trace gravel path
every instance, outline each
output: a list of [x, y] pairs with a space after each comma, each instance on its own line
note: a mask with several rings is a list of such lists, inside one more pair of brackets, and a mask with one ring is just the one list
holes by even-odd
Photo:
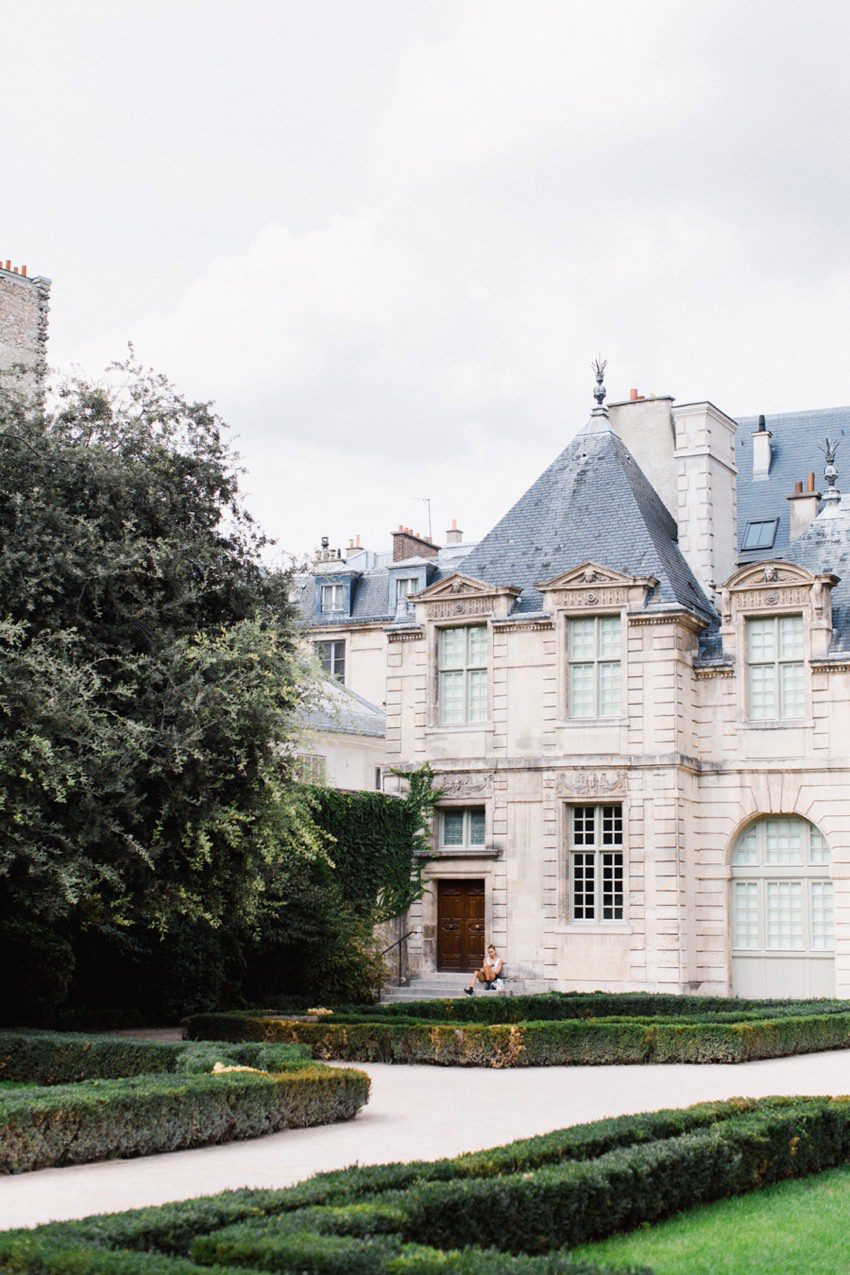
[[561, 1067], [500, 1070], [362, 1064], [373, 1080], [371, 1100], [353, 1122], [284, 1132], [249, 1141], [128, 1160], [45, 1170], [0, 1178], [0, 1230], [172, 1201], [243, 1186], [281, 1187], [323, 1170], [384, 1161], [438, 1158], [604, 1117], [739, 1095], [850, 1093], [850, 1051], [836, 1051], [739, 1065]]

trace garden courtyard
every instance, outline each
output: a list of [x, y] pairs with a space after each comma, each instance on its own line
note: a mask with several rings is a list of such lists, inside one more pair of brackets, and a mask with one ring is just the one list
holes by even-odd
[[317, 1172], [392, 1161], [428, 1160], [486, 1148], [601, 1118], [740, 1096], [843, 1094], [850, 1089], [849, 1053], [839, 1050], [732, 1065], [581, 1066], [504, 1069], [358, 1064], [373, 1079], [370, 1100], [353, 1121], [302, 1129], [291, 1129], [257, 1139], [123, 1161], [112, 1160], [0, 1177], [0, 1230], [180, 1200], [242, 1187], [279, 1188], [302, 1181]]

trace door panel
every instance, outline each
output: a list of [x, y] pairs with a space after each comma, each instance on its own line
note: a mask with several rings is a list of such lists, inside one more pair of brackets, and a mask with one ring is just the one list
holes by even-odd
[[438, 881], [438, 971], [467, 972], [481, 965], [484, 956], [485, 928], [484, 913], [485, 893], [483, 880]]

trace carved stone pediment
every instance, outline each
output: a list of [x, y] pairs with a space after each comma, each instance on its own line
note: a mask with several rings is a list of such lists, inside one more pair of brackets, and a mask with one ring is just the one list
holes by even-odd
[[522, 589], [512, 586], [496, 586], [467, 576], [456, 572], [419, 593], [416, 598], [417, 614], [422, 606], [428, 619], [442, 619], [484, 616], [505, 616]]
[[545, 597], [549, 608], [574, 610], [625, 609], [635, 610], [644, 607], [648, 593], [658, 584], [653, 578], [639, 578], [624, 574], [588, 561], [548, 581], [537, 583], [536, 586]]
[[759, 611], [768, 612], [802, 608], [811, 606], [816, 616], [825, 618], [830, 609], [830, 591], [839, 578], [831, 574], [815, 575], [797, 564], [775, 560], [748, 564], [737, 571], [725, 582], [722, 592], [722, 611], [724, 624], [730, 624], [734, 613]]
[[560, 771], [557, 776], [556, 791], [559, 795], [593, 798], [602, 798], [618, 795], [625, 795], [627, 788], [625, 771], [599, 771], [571, 769]]

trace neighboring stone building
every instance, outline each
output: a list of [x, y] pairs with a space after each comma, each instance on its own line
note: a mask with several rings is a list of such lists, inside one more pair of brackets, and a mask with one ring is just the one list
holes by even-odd
[[51, 280], [40, 276], [29, 278], [26, 266], [16, 267], [8, 260], [0, 263], [0, 371], [4, 383], [28, 390], [34, 389], [43, 379], [47, 371], [46, 355], [49, 303]]
[[[393, 609], [395, 562], [354, 575], [351, 558], [315, 568], [304, 602], [314, 638], [344, 642], [349, 684], [358, 691], [357, 634], [370, 632], [370, 697], [386, 699], [388, 767], [434, 766], [443, 790], [426, 874], [432, 886], [411, 914], [410, 968], [421, 977], [473, 968], [486, 938], [497, 943], [518, 986], [569, 989], [642, 989], [764, 996], [850, 994], [850, 501], [836, 491], [835, 446], [850, 425], [850, 408], [735, 421], [709, 402], [677, 405], [669, 398], [632, 398], [605, 409], [600, 370], [591, 420], [504, 518], [462, 561], [443, 564], [432, 547], [407, 557], [418, 586]], [[823, 498], [814, 488], [823, 448], [828, 451]], [[321, 610], [323, 598], [337, 607], [334, 620]]]
[[301, 714], [297, 753], [300, 777], [306, 782], [325, 785], [345, 790], [382, 790], [386, 749], [384, 711], [334, 680], [322, 680], [315, 703]]

